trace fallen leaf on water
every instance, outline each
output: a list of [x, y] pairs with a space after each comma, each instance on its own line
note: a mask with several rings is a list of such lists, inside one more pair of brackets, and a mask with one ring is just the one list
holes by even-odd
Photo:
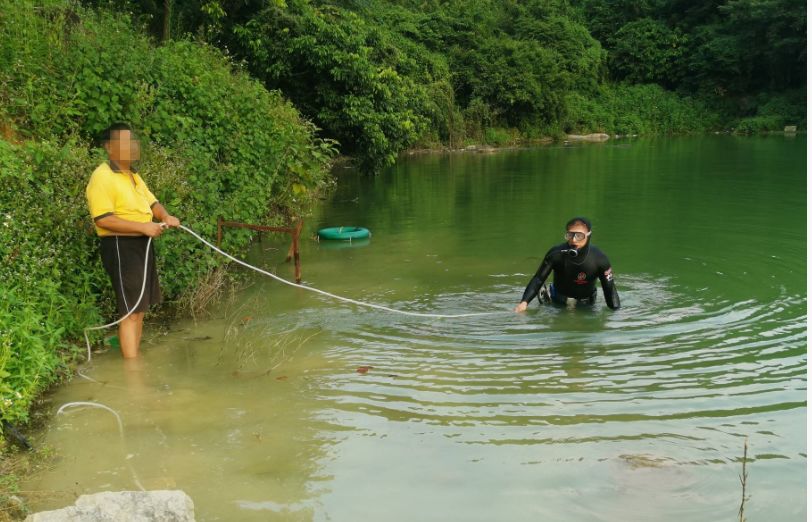
[[359, 366], [356, 370], [357, 373], [362, 374], [366, 374], [369, 370], [373, 368], [372, 366]]
[[212, 337], [207, 335], [190, 337], [185, 337], [182, 339], [189, 341], [203, 341], [212, 339]]

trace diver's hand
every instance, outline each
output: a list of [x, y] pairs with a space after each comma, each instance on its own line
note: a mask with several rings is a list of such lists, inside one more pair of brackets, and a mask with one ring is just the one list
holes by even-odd
[[528, 303], [526, 301], [522, 301], [515, 307], [514, 311], [518, 313], [520, 312], [524, 312], [527, 308], [528, 307]]

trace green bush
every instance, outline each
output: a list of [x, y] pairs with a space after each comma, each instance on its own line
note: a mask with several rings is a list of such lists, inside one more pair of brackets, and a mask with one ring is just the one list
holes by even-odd
[[73, 356], [67, 341], [81, 338], [83, 327], [101, 322], [101, 309], [109, 310], [110, 296], [99, 292], [110, 285], [100, 268], [85, 206], [83, 191], [85, 181], [79, 173], [92, 169], [95, 163], [85, 149], [70, 144], [59, 147], [48, 142], [30, 142], [16, 146], [0, 139], [0, 171], [4, 188], [0, 193], [0, 305], [0, 417], [11, 421], [26, 420], [28, 408], [36, 395], [54, 381], [63, 359]]
[[568, 95], [566, 99], [567, 113], [561, 123], [565, 130], [572, 133], [603, 132], [611, 134], [671, 134], [699, 132], [719, 125], [718, 116], [698, 101], [678, 95], [654, 84], [640, 85], [621, 85], [605, 85], [591, 95], [575, 92]]
[[485, 129], [484, 138], [484, 142], [487, 144], [497, 146], [504, 146], [518, 143], [522, 139], [517, 129], [510, 129], [489, 127]]
[[[34, 2], [0, 2], [0, 129], [5, 137], [0, 142], [0, 335], [0, 416], [10, 421], [24, 420], [31, 399], [54, 379], [62, 362], [83, 351], [71, 347], [85, 328], [113, 314], [111, 286], [101, 264], [83, 190], [90, 175], [105, 155], [91, 143], [100, 131], [115, 120], [129, 121], [141, 132], [143, 149], [140, 171], [155, 194], [183, 223], [211, 238], [215, 234], [217, 216], [248, 222], [266, 222], [272, 209], [276, 221], [303, 214], [328, 180], [328, 167], [336, 149], [333, 142], [315, 138], [317, 129], [277, 92], [271, 92], [229, 63], [220, 51], [204, 45], [180, 41], [156, 48], [123, 16], [85, 10], [70, 3], [53, 0], [35, 7]], [[191, 291], [210, 270], [222, 262], [197, 241], [182, 232], [170, 232], [156, 241], [163, 293], [169, 304]], [[223, 247], [237, 253], [246, 247], [251, 236], [246, 230], [226, 234]]]
[[63, 362], [59, 355], [59, 350], [63, 345], [61, 340], [64, 329], [60, 324], [60, 306], [63, 299], [54, 288], [41, 287], [40, 291], [48, 296], [55, 307], [51, 309], [51, 314], [46, 317], [20, 297], [14, 290], [0, 285], [0, 379], [0, 418], [13, 420], [27, 420], [29, 407], [37, 395], [54, 381]]
[[755, 117], [744, 118], [738, 121], [733, 131], [738, 134], [754, 134], [771, 131], [783, 130], [783, 119], [779, 116], [753, 116]]
[[779, 126], [792, 125], [802, 128], [806, 128], [806, 94], [805, 90], [791, 90], [778, 93], [762, 93], [757, 100], [757, 113], [759, 116], [774, 117], [780, 121]]

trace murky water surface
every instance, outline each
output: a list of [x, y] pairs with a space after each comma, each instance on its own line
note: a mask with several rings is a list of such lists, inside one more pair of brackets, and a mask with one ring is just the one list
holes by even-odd
[[[350, 297], [415, 311], [450, 313], [503, 310], [504, 314], [477, 318], [428, 320], [351, 307], [256, 276], [250, 287], [218, 305], [209, 318], [175, 324], [167, 335], [148, 334], [141, 365], [126, 366], [115, 352], [98, 356], [89, 374], [104, 386], [77, 379], [53, 396], [53, 411], [68, 401], [98, 401], [118, 411], [125, 430], [122, 442], [113, 414], [102, 410], [72, 409], [53, 419], [45, 441], [59, 456], [54, 468], [36, 476], [24, 489], [52, 491], [35, 508], [66, 506], [77, 494], [108, 490], [181, 488], [195, 500], [198, 520], [677, 521], [736, 520], [741, 499], [739, 477], [744, 440], [749, 440], [747, 521], [805, 521], [806, 414], [805, 143], [802, 139], [707, 137], [470, 154], [413, 157], [375, 179], [341, 170], [339, 188], [307, 224], [309, 236], [320, 226], [361, 225], [373, 230], [372, 241], [351, 246], [304, 241], [302, 253], [305, 283]], [[613, 313], [601, 303], [588, 311], [533, 306], [525, 315], [509, 313], [547, 248], [560, 240], [564, 221], [579, 213], [594, 219], [594, 240], [611, 258], [624, 308]], [[251, 252], [251, 260], [292, 279], [282, 239], [267, 238]]]

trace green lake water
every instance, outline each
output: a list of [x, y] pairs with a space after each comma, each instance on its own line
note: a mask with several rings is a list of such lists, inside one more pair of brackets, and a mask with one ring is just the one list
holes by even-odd
[[[121, 441], [114, 416], [104, 410], [76, 408], [54, 417], [42, 441], [57, 454], [52, 467], [35, 475], [22, 489], [36, 492], [35, 510], [69, 505], [78, 494], [109, 490], [180, 488], [194, 499], [198, 520], [441, 521], [736, 521], [742, 493], [739, 478], [744, 440], [748, 441], [747, 521], [806, 520], [806, 138], [713, 136], [509, 150], [490, 154], [462, 153], [415, 156], [373, 179], [342, 168], [337, 188], [305, 225], [308, 238], [323, 226], [361, 225], [374, 231], [371, 241], [352, 246], [302, 241], [303, 283], [348, 297], [412, 311], [441, 313], [504, 312], [484, 317], [423, 319], [352, 306], [255, 276], [248, 287], [218, 303], [209, 317], [179, 322], [162, 334], [148, 326], [140, 365], [127, 366], [115, 352], [97, 356], [88, 374], [105, 385], [76, 379], [49, 397], [51, 411], [70, 401], [97, 401], [118, 411], [126, 434]], [[611, 259], [623, 308], [613, 312], [600, 301], [591, 309], [573, 310], [532, 305], [524, 315], [511, 312], [547, 249], [562, 240], [564, 222], [576, 214], [593, 219], [593, 240]], [[249, 260], [292, 280], [292, 266], [283, 263], [285, 239], [266, 237], [252, 251]]]

